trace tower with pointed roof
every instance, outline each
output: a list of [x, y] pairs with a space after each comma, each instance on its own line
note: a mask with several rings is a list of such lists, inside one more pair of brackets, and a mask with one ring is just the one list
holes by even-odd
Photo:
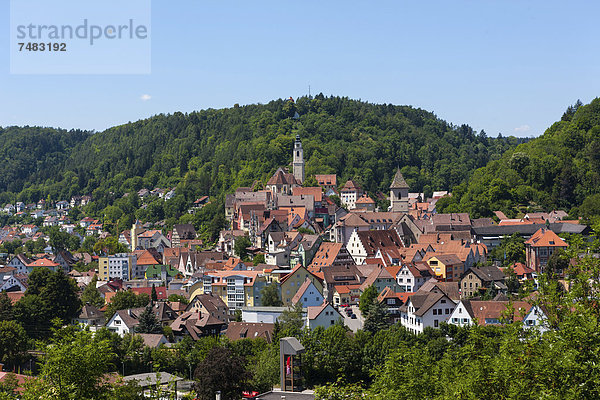
[[391, 205], [390, 210], [393, 212], [397, 212], [408, 213], [408, 199], [409, 187], [399, 169], [398, 169], [390, 186], [390, 201]]
[[298, 183], [302, 184], [304, 180], [304, 169], [303, 150], [299, 135], [297, 135], [294, 145], [293, 156], [293, 174]]

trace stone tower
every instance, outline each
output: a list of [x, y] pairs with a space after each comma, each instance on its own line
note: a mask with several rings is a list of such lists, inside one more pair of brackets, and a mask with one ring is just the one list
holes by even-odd
[[293, 175], [300, 185], [303, 183], [305, 175], [304, 174], [304, 169], [303, 150], [299, 135], [297, 135], [294, 145], [293, 156]]
[[391, 212], [397, 212], [408, 213], [408, 199], [409, 187], [402, 175], [399, 168], [398, 169], [390, 186], [390, 194]]

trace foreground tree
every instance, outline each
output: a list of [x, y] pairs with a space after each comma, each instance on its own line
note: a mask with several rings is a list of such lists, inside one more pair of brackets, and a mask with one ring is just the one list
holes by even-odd
[[359, 301], [359, 309], [363, 317], [366, 318], [368, 315], [371, 306], [373, 302], [377, 300], [378, 294], [377, 288], [372, 285], [365, 289], [360, 296]]
[[262, 306], [268, 306], [279, 307], [283, 305], [283, 303], [281, 300], [277, 283], [272, 283], [265, 286], [261, 292], [261, 302]]
[[65, 323], [70, 322], [80, 310], [81, 304], [78, 294], [78, 288], [76, 282], [65, 274], [62, 270], [54, 272], [46, 268], [35, 268], [29, 276], [28, 287], [23, 297], [15, 304], [14, 311], [15, 318], [25, 329], [32, 338], [44, 338], [49, 336], [51, 332], [52, 320], [58, 319]]
[[4, 290], [0, 294], [0, 321], [5, 321], [12, 320], [14, 316], [13, 315], [13, 307], [12, 302], [8, 295]]
[[375, 333], [388, 327], [388, 314], [386, 306], [382, 304], [376, 299], [374, 299], [371, 304], [368, 308], [365, 319], [364, 326], [364, 330], [373, 333]]
[[2, 321], [0, 324], [0, 361], [10, 370], [25, 360], [26, 352], [28, 349], [28, 338], [26, 333], [22, 326], [15, 321]]
[[135, 329], [137, 333], [148, 334], [155, 334], [162, 333], [163, 331], [162, 327], [155, 314], [152, 305], [148, 304], [140, 316], [138, 325]]
[[102, 307], [104, 304], [104, 300], [96, 286], [99, 278], [95, 274], [91, 281], [86, 287], [82, 293], [81, 300], [83, 304], [88, 304], [92, 305], [96, 307]]
[[208, 353], [204, 361], [197, 366], [194, 375], [196, 381], [194, 385], [194, 391], [198, 394], [198, 398], [202, 400], [213, 400], [217, 391], [221, 391], [221, 396], [222, 400], [237, 400], [241, 398], [241, 393], [250, 377], [245, 367], [245, 360], [241, 357], [235, 355], [230, 349], [221, 347], [214, 347]]

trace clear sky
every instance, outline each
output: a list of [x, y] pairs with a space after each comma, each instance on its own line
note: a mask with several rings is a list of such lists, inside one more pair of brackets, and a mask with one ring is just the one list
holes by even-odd
[[[11, 75], [9, 65], [9, 29], [0, 29], [0, 126], [35, 125], [100, 130], [160, 113], [227, 107], [234, 104], [265, 103], [275, 98], [297, 97], [311, 92], [346, 96], [371, 102], [413, 105], [433, 112], [441, 118], [456, 124], [467, 123], [477, 130], [484, 129], [490, 135], [537, 136], [561, 116], [566, 107], [579, 99], [586, 103], [600, 95], [600, 1], [463, 1], [459, 0], [429, 1], [258, 1], [152, 0], [152, 72], [148, 75]], [[9, 1], [3, 0], [0, 6], [0, 22], [9, 26]]]

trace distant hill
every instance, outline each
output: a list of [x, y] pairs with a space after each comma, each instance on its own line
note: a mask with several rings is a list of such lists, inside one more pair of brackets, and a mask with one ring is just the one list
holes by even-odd
[[210, 109], [188, 114], [158, 115], [148, 119], [115, 127], [93, 135], [79, 133], [78, 142], [67, 138], [74, 134], [61, 131], [68, 143], [45, 156], [58, 158], [50, 167], [41, 171], [39, 166], [27, 174], [27, 161], [17, 168], [22, 179], [0, 189], [20, 193], [19, 198], [29, 202], [49, 195], [54, 199], [66, 199], [75, 194], [94, 194], [94, 199], [105, 199], [96, 208], [102, 208], [124, 193], [142, 188], [179, 186], [179, 192], [189, 201], [199, 195], [219, 196], [239, 186], [246, 186], [257, 180], [265, 182], [277, 167], [290, 164], [294, 137], [297, 133], [303, 141], [307, 176], [316, 173], [337, 173], [341, 183], [352, 177], [371, 193], [380, 190], [386, 192], [396, 168], [400, 166], [412, 190], [428, 192], [452, 188], [469, 178], [473, 171], [502, 156], [504, 152], [515, 147], [519, 141], [514, 138], [487, 138], [484, 133], [477, 134], [467, 125], [453, 126], [429, 112], [407, 106], [380, 105], [339, 97], [318, 96], [313, 98], [303, 97], [294, 101], [276, 100], [263, 105], [251, 105], [218, 110]]
[[[0, 128], [0, 191], [6, 199], [14, 200], [14, 196], [6, 196], [6, 192], [21, 192], [23, 187], [34, 182], [44, 182], [48, 179], [55, 180], [60, 171], [64, 169], [64, 163], [71, 155], [74, 147], [84, 142], [92, 134], [79, 130], [73, 130], [69, 131], [49, 128], [29, 127], [10, 127]], [[43, 196], [40, 191], [39, 196]]]
[[560, 120], [547, 129], [543, 135], [506, 152], [499, 160], [493, 160], [485, 167], [475, 171], [470, 180], [454, 187], [453, 198], [441, 200], [438, 204], [438, 211], [468, 211], [475, 217], [491, 217], [494, 210], [502, 210], [509, 218], [524, 210], [540, 208], [545, 210], [562, 209], [569, 211], [572, 217], [582, 216], [587, 218], [600, 214], [600, 99], [597, 98], [587, 105], [583, 105], [579, 102], [573, 106], [569, 107]]

